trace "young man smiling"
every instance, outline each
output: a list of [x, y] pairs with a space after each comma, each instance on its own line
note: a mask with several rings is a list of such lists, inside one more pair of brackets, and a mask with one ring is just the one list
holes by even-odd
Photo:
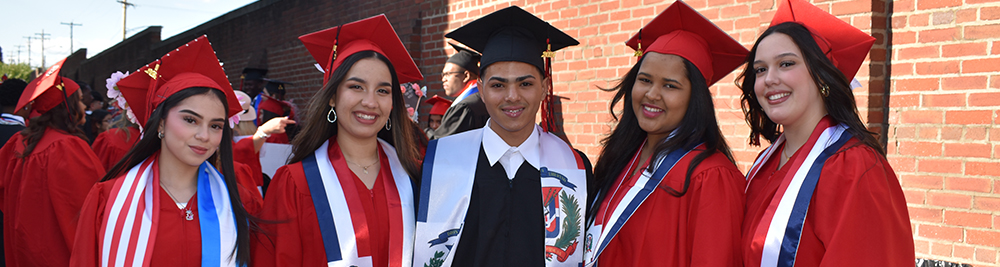
[[430, 141], [425, 157], [420, 194], [418, 202], [414, 265], [469, 266], [578, 266], [582, 263], [583, 229], [588, 183], [591, 170], [589, 161], [558, 137], [541, 129], [536, 123], [536, 116], [550, 86], [542, 55], [551, 56], [552, 51], [578, 44], [576, 40], [520, 8], [514, 6], [494, 12], [445, 35], [482, 53], [480, 78], [477, 82], [480, 96], [490, 117], [485, 127]]

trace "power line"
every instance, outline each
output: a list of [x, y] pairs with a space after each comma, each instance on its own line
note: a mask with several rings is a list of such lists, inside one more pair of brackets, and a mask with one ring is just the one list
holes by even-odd
[[41, 37], [35, 37], [41, 41], [40, 46], [41, 44], [41, 51], [42, 55], [41, 62], [41, 66], [43, 69], [46, 65], [45, 62], [44, 45], [44, 41], [51, 38], [46, 37], [52, 34], [48, 34], [44, 33], [44, 29], [43, 28], [41, 33], [36, 33], [34, 34], [39, 36]]
[[71, 55], [74, 51], [73, 46], [73, 30], [74, 26], [82, 26], [82, 24], [73, 23], [72, 21], [69, 23], [61, 22], [60, 24], [69, 26], [70, 28], [70, 53]]
[[21, 60], [20, 56], [22, 49], [25, 46], [21, 45], [17, 45], [17, 63], [24, 63]]

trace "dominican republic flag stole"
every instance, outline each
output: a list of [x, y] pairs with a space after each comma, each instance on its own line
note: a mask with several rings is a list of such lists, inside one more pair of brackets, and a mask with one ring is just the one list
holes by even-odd
[[[481, 128], [430, 141], [425, 155], [417, 216], [417, 231], [415, 243], [415, 266], [451, 266], [461, 235], [472, 191], [483, 132]], [[579, 266], [583, 259], [582, 247], [585, 214], [583, 205], [587, 198], [586, 171], [582, 160], [576, 152], [559, 138], [538, 128], [540, 150], [540, 167], [542, 198], [539, 203], [545, 209], [545, 258], [546, 266]], [[445, 153], [439, 157], [435, 153], [439, 151]]]
[[[106, 211], [100, 229], [99, 237], [101, 266], [149, 266], [155, 242], [160, 208], [159, 179], [157, 163], [157, 156], [152, 156], [129, 170], [123, 177], [117, 178], [106, 202]], [[235, 257], [229, 257], [236, 245], [237, 229], [230, 199], [223, 176], [208, 162], [203, 162], [199, 167], [197, 186], [197, 205], [201, 234], [202, 266], [236, 266]]]
[[[787, 163], [790, 171], [783, 177], [780, 186], [770, 202], [754, 233], [750, 249], [762, 250], [761, 267], [781, 266], [793, 267], [806, 215], [822, 169], [827, 159], [838, 151], [853, 136], [846, 131], [848, 127], [843, 124], [837, 124], [829, 117], [824, 117], [818, 125], [802, 148], [809, 148], [808, 153], [799, 153], [790, 158]], [[756, 177], [761, 167], [770, 160], [773, 153], [783, 153], [778, 150], [785, 141], [785, 136], [781, 135], [753, 164], [747, 176], [747, 188]]]
[[[301, 161], [315, 208], [329, 266], [355, 266], [364, 267], [373, 265], [371, 255], [362, 255], [365, 251], [359, 251], [358, 242], [367, 243], [369, 239], [365, 214], [355, 187], [353, 177], [339, 177], [327, 154], [329, 142], [328, 140], [310, 156]], [[386, 194], [390, 217], [389, 266], [396, 267], [407, 267], [411, 265], [412, 255], [414, 223], [414, 211], [412, 187], [409, 176], [401, 164], [394, 148], [379, 138], [379, 143], [390, 165], [393, 181], [381, 180], [385, 185]]]
[[[609, 202], [609, 207], [600, 207], [593, 212], [607, 212], [610, 208], [611, 213], [606, 213], [602, 216], [610, 216], [607, 220], [608, 225], [603, 225], [603, 217], [590, 222], [586, 237], [585, 262], [586, 266], [595, 266], [600, 255], [615, 236], [641, 204], [655, 191], [668, 173], [675, 169], [681, 171], [687, 171], [686, 165], [676, 169], [675, 165], [683, 159], [693, 157], [698, 153], [689, 153], [694, 149], [680, 149], [661, 154], [652, 162], [656, 163], [653, 168], [644, 170], [634, 185], [626, 191], [620, 202], [611, 207], [613, 203]], [[639, 157], [641, 149], [639, 149], [622, 175], [625, 175], [618, 187], [622, 187], [628, 180], [629, 171], [637, 164], [641, 164]], [[598, 192], [598, 194], [605, 194], [607, 198], [612, 198], [614, 193]], [[694, 147], [702, 146], [700, 144]]]

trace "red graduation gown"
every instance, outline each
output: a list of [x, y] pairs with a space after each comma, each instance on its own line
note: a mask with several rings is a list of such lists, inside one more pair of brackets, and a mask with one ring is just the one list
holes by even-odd
[[140, 135], [139, 130], [135, 127], [128, 127], [124, 130], [121, 128], [113, 128], [99, 134], [95, 139], [91, 147], [98, 158], [101, 162], [105, 170], [109, 170], [125, 156], [128, 151], [132, 148], [139, 139]]
[[[608, 245], [598, 259], [598, 266], [741, 266], [740, 255], [740, 230], [743, 216], [745, 179], [737, 167], [721, 153], [714, 153], [699, 164], [692, 173], [690, 185], [685, 195], [676, 197], [658, 188], [641, 204]], [[660, 184], [661, 189], [667, 186], [681, 191], [692, 157], [686, 157], [675, 165]], [[620, 202], [625, 193], [635, 184], [639, 174], [628, 178], [613, 199], [607, 196], [597, 212], [607, 212], [606, 220], [618, 204], [627, 205]], [[616, 185], [632, 170], [622, 170]], [[606, 228], [613, 222], [604, 222]], [[608, 206], [609, 201], [616, 205]], [[642, 167], [649, 165], [648, 160]]]
[[250, 169], [252, 184], [252, 186], [248, 186], [247, 189], [258, 190], [257, 186], [263, 186], [263, 175], [258, 151], [255, 151], [253, 140], [251, 137], [241, 139], [240, 141], [234, 143], [233, 148], [233, 158], [235, 162], [241, 163], [247, 165]]
[[[160, 213], [156, 237], [150, 261], [150, 266], [201, 266], [201, 245], [199, 217], [197, 206], [197, 194], [192, 196], [184, 210], [179, 209], [167, 192], [157, 185], [160, 202]], [[100, 266], [100, 228], [106, 209], [106, 202], [112, 192], [115, 180], [113, 179], [95, 184], [87, 196], [86, 202], [80, 212], [80, 218], [70, 266]], [[257, 194], [240, 187], [239, 193], [245, 209], [252, 215], [260, 210], [260, 201], [254, 199], [252, 194]], [[194, 213], [194, 220], [189, 221], [185, 219], [187, 208]]]
[[[280, 222], [275, 224], [261, 224], [263, 230], [268, 236], [259, 236], [260, 242], [254, 243], [254, 252], [253, 265], [258, 266], [327, 266], [327, 259], [324, 245], [311, 195], [301, 162], [280, 166], [270, 184], [260, 219]], [[358, 244], [359, 255], [372, 255], [373, 266], [388, 266], [389, 250], [389, 212], [385, 190], [385, 181], [394, 186], [390, 166], [385, 154], [379, 145], [380, 165], [379, 176], [370, 190], [351, 172], [335, 140], [331, 137], [328, 154], [339, 176], [345, 170], [352, 175], [357, 193], [361, 200], [367, 222], [368, 240], [359, 239], [359, 243], [369, 243], [368, 247]], [[355, 232], [360, 230], [355, 226]]]
[[16, 156], [24, 150], [22, 134], [15, 134], [0, 151], [0, 204], [4, 217], [4, 246], [7, 266], [66, 266], [70, 260], [71, 245], [76, 234], [78, 213], [86, 195], [87, 188], [91, 187], [105, 174], [105, 170], [86, 142], [79, 138], [54, 129], [47, 129], [33, 151], [23, 159]]
[[[859, 143], [856, 138], [852, 138], [838, 152], [826, 160], [808, 209], [794, 266], [914, 266], [914, 247], [906, 204], [900, 185], [893, 170], [885, 158], [869, 147]], [[750, 184], [746, 193], [747, 203], [743, 231], [744, 265], [750, 267], [760, 266], [761, 251], [749, 248], [757, 227], [769, 227], [760, 221], [786, 173], [790, 171], [787, 164], [781, 169], [777, 169], [779, 153], [774, 153], [773, 158], [762, 166]], [[796, 153], [807, 153], [806, 149]]]

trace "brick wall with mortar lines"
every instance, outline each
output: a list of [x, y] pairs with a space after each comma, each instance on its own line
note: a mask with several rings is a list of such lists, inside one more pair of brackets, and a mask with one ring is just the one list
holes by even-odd
[[894, 1], [892, 21], [893, 35], [891, 98], [889, 112], [889, 159], [900, 178], [907, 198], [918, 257], [941, 259], [981, 266], [993, 266], [999, 263], [997, 249], [1000, 245], [1000, 136], [1000, 37], [1000, 2], [994, 0]]

